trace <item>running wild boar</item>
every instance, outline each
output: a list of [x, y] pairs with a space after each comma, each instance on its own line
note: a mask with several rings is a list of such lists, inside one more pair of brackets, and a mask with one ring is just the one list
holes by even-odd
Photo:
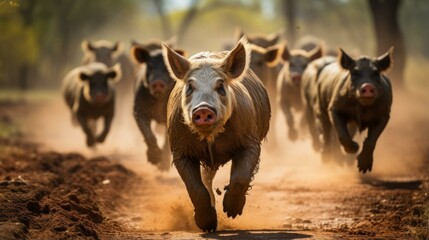
[[[121, 78], [116, 87], [117, 99], [118, 100], [116, 104], [122, 118], [131, 114], [131, 108], [127, 108], [132, 105], [133, 87], [133, 83], [136, 74], [135, 69], [128, 55], [124, 53], [124, 47], [122, 42], [113, 42], [106, 40], [91, 41], [83, 40], [81, 44], [81, 48], [84, 54], [83, 60], [83, 64], [87, 64], [93, 62], [99, 62], [104, 63], [108, 68], [118, 63], [120, 63], [122, 73]], [[123, 121], [126, 119], [121, 119], [120, 124], [128, 124]]]
[[[341, 49], [338, 58], [338, 63], [334, 63], [327, 66], [321, 71], [318, 86], [319, 91], [318, 96], [321, 114], [320, 115], [323, 132], [324, 143], [322, 157], [327, 158], [331, 157], [332, 153], [340, 148], [338, 141], [347, 153], [356, 153], [359, 149], [359, 144], [354, 141], [348, 128], [354, 126], [360, 131], [368, 129], [367, 136], [363, 143], [363, 147], [357, 158], [359, 171], [365, 173], [372, 170], [373, 160], [373, 153], [378, 139], [387, 124], [390, 117], [390, 112], [392, 101], [392, 90], [390, 81], [383, 73], [391, 67], [393, 47], [388, 52], [377, 58], [373, 58], [362, 56], [356, 59], [352, 58]], [[334, 130], [336, 136], [335, 140], [331, 140], [331, 131]]]
[[173, 162], [185, 184], [191, 200], [195, 209], [194, 219], [198, 227], [204, 231], [215, 231], [217, 226], [217, 217], [212, 182], [218, 168], [231, 160], [232, 164], [229, 185], [225, 187], [225, 192], [223, 202], [223, 210], [228, 216], [233, 218], [242, 214], [246, 199], [246, 193], [258, 168], [261, 149], [261, 142], [265, 137], [269, 129], [270, 113], [270, 105], [267, 93], [262, 83], [249, 68], [250, 60], [250, 47], [245, 38], [241, 38], [233, 50], [216, 53], [205, 52], [199, 53], [187, 59], [164, 45], [163, 52], [167, 67], [176, 84], [169, 98], [167, 110], [167, 128], [173, 156]]
[[306, 51], [301, 49], [297, 49], [289, 50], [286, 44], [282, 54], [282, 58], [285, 62], [284, 66], [279, 74], [277, 79], [278, 101], [281, 109], [285, 117], [288, 128], [288, 136], [290, 140], [296, 140], [298, 136], [298, 132], [295, 126], [295, 113], [302, 111], [303, 107], [301, 92], [301, 79], [304, 71], [310, 62], [322, 56], [322, 49], [320, 45], [310, 51]]
[[[136, 63], [142, 65], [137, 76], [137, 87], [134, 100], [134, 117], [148, 147], [147, 154], [148, 161], [156, 165], [162, 170], [168, 170], [170, 166], [170, 150], [169, 141], [166, 139], [162, 151], [158, 145], [157, 140], [151, 126], [151, 122], [154, 121], [158, 124], [166, 126], [167, 103], [169, 95], [175, 84], [175, 82], [170, 76], [164, 61], [162, 54], [162, 47], [160, 41], [156, 42], [154, 41], [143, 44], [135, 44], [131, 49], [131, 55]], [[175, 51], [184, 54], [183, 51]]]
[[311, 136], [312, 140], [313, 149], [316, 151], [320, 151], [321, 146], [320, 135], [320, 124], [317, 120], [316, 113], [319, 113], [318, 100], [317, 82], [319, 77], [320, 72], [327, 66], [332, 63], [336, 62], [337, 58], [332, 56], [324, 56], [311, 62], [304, 71], [302, 75], [301, 86], [301, 93], [304, 109], [304, 118], [308, 127], [309, 132]]
[[[282, 33], [274, 33], [269, 35], [264, 35], [256, 34], [251, 36], [247, 36], [251, 49], [251, 57], [250, 68], [263, 83], [268, 93], [270, 99], [270, 103], [272, 107], [271, 117], [272, 127], [267, 138], [271, 147], [276, 147], [277, 143], [275, 134], [276, 132], [274, 128], [277, 114], [276, 99], [277, 92], [276, 87], [277, 78], [283, 64], [280, 63], [280, 57], [283, 46], [278, 43]], [[235, 33], [237, 41], [244, 35], [244, 32], [239, 29]]]
[[[89, 147], [93, 146], [97, 143], [103, 143], [110, 129], [114, 114], [115, 92], [113, 86], [122, 76], [119, 63], [112, 67], [107, 67], [104, 63], [95, 62], [75, 68], [65, 76], [63, 83], [63, 95], [68, 106], [72, 112], [73, 123], [78, 121], [86, 136], [86, 143]], [[96, 121], [99, 117], [104, 119], [104, 128], [100, 135], [96, 136]]]

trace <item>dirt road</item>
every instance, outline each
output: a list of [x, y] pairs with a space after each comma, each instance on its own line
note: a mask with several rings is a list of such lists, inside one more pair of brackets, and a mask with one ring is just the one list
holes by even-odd
[[[82, 177], [93, 181], [91, 188], [96, 193], [88, 195], [100, 209], [97, 213], [108, 219], [99, 224], [95, 221], [92, 237], [106, 239], [196, 239], [200, 238], [217, 239], [366, 239], [370, 238], [385, 239], [426, 239], [429, 235], [428, 220], [429, 216], [428, 191], [429, 142], [428, 111], [424, 111], [427, 101], [416, 100], [410, 105], [404, 104], [399, 96], [394, 105], [391, 121], [381, 137], [375, 152], [375, 161], [372, 174], [358, 174], [355, 161], [352, 166], [321, 163], [320, 156], [312, 151], [310, 142], [305, 139], [290, 143], [284, 136], [283, 117], [277, 120], [277, 136], [281, 146], [275, 148], [264, 142], [260, 168], [255, 178], [252, 189], [249, 193], [243, 215], [231, 220], [222, 212], [223, 187], [227, 184], [230, 165], [224, 166], [215, 178], [214, 187], [221, 191], [216, 197], [219, 222], [217, 233], [201, 233], [193, 222], [193, 208], [183, 184], [174, 167], [168, 172], [160, 172], [145, 160], [145, 145], [132, 119], [118, 119], [105, 144], [94, 150], [87, 149], [84, 144], [83, 132], [71, 126], [70, 115], [60, 99], [35, 105], [30, 104], [8, 107], [2, 112], [23, 125], [25, 136], [24, 140], [39, 143], [34, 154], [38, 156], [52, 150], [61, 153], [59, 159], [78, 161], [82, 168], [90, 171], [78, 172], [77, 178]], [[0, 181], [7, 181], [3, 196], [23, 169], [15, 166], [1, 172]], [[0, 151], [4, 159], [17, 157], [8, 151]], [[75, 160], [66, 153], [75, 152], [83, 155]], [[33, 233], [32, 224], [27, 225], [28, 232]], [[78, 180], [83, 186], [90, 185], [83, 180]], [[43, 171], [38, 166], [32, 171]], [[103, 161], [99, 162], [99, 156], [105, 156]], [[11, 166], [17, 161], [7, 161]], [[18, 146], [25, 152], [27, 147]], [[117, 166], [126, 166], [127, 171]], [[70, 185], [74, 182], [64, 181]]]

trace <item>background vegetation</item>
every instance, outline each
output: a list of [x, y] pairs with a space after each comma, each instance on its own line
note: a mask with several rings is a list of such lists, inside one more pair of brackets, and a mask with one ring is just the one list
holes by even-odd
[[388, 38], [392, 43], [403, 36], [404, 44], [405, 77], [398, 80], [398, 86], [404, 80], [407, 88], [420, 90], [428, 88], [425, 71], [428, 67], [429, 49], [429, 32], [427, 24], [429, 17], [429, 2], [425, 0], [395, 1], [377, 0], [306, 0], [302, 1], [290, 0], [189, 0], [185, 1], [163, 0], [105, 0], [101, 1], [69, 0], [54, 1], [46, 0], [0, 0], [0, 88], [5, 89], [56, 89], [65, 73], [75, 66], [79, 65], [81, 57], [80, 42], [84, 39], [96, 40], [105, 39], [124, 42], [128, 52], [130, 40], [145, 41], [151, 39], [167, 39], [174, 35], [178, 37], [180, 47], [191, 53], [207, 50], [221, 50], [224, 44], [232, 40], [235, 29], [239, 27], [249, 34], [259, 33], [268, 34], [282, 30], [291, 47], [298, 37], [310, 34], [324, 39], [329, 46], [336, 47], [340, 46], [347, 50], [357, 50], [362, 54], [374, 56], [389, 48], [385, 46], [377, 46], [377, 33], [371, 7], [372, 2], [379, 2], [384, 8], [397, 4], [397, 17], [400, 32], [398, 36]]

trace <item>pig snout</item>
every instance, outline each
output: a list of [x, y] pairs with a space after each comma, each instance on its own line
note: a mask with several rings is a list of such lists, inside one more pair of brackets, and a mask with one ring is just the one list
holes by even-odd
[[204, 127], [208, 127], [214, 125], [217, 116], [216, 111], [215, 109], [207, 105], [201, 105], [197, 107], [192, 111], [192, 119], [193, 123], [197, 126]]
[[94, 97], [95, 102], [99, 103], [103, 103], [106, 102], [107, 98], [107, 94], [100, 92], [99, 92], [95, 94]]
[[297, 85], [300, 84], [301, 80], [301, 76], [302, 78], [301, 74], [297, 73], [291, 73], [291, 78], [293, 83]]
[[362, 84], [359, 91], [360, 91], [360, 97], [365, 98], [375, 98], [377, 93], [377, 90], [373, 84], [369, 83], [365, 83], [363, 84]]
[[160, 80], [157, 80], [155, 81], [150, 84], [150, 88], [152, 93], [163, 93], [165, 90], [166, 86], [164, 82]]

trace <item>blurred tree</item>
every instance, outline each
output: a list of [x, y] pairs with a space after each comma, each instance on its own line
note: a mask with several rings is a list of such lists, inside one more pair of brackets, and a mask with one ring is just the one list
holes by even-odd
[[392, 46], [394, 46], [394, 66], [391, 73], [392, 80], [397, 87], [403, 87], [406, 53], [404, 37], [400, 28], [398, 14], [402, 0], [369, 0], [369, 7], [372, 15], [376, 40], [377, 50], [378, 55], [382, 54], [388, 50]]
[[292, 47], [295, 43], [297, 37], [296, 30], [298, 26], [297, 27], [296, 19], [297, 5], [295, 0], [284, 0], [282, 1], [281, 2], [282, 11], [286, 22], [285, 24], [286, 28], [286, 35], [288, 39], [288, 45]]
[[0, 84], [18, 87], [24, 89], [34, 86], [37, 80], [49, 81], [55, 85], [59, 84], [66, 65], [72, 62], [72, 57], [80, 53], [79, 44], [82, 39], [97, 32], [101, 28], [124, 16], [128, 16], [136, 10], [137, 0], [125, 0], [121, 1], [111, 0], [98, 1], [72, 0], [53, 1], [49, 0], [14, 0], [10, 1], [0, 0], [0, 21], [2, 33], [0, 40], [0, 71]]
[[166, 5], [166, 1], [164, 0], [153, 0], [153, 2], [155, 6], [161, 21], [161, 25], [163, 29], [163, 38], [166, 39], [170, 38], [172, 33], [172, 27], [166, 12], [165, 5]]

